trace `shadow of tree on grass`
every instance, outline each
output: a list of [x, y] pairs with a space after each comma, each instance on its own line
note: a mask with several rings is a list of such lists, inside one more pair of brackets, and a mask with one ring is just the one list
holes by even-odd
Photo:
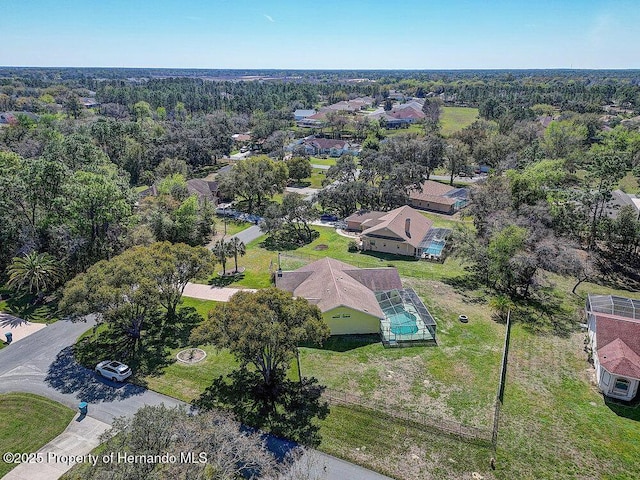
[[329, 405], [321, 399], [325, 387], [318, 385], [316, 378], [304, 378], [302, 384], [284, 378], [283, 374], [279, 372], [279, 378], [270, 385], [266, 385], [258, 372], [252, 372], [243, 367], [235, 370], [225, 377], [221, 376], [214, 380], [213, 384], [193, 403], [194, 407], [206, 410], [216, 408], [232, 409], [239, 421], [252, 427], [268, 430], [272, 434], [292, 440], [308, 446], [316, 446], [320, 444], [319, 426], [315, 419], [325, 419], [329, 412]]

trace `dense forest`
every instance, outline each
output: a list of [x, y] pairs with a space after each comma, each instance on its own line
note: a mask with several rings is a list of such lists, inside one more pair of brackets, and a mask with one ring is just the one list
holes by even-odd
[[[613, 220], [603, 213], [612, 191], [627, 174], [640, 173], [640, 135], [636, 116], [640, 111], [640, 74], [635, 71], [257, 71], [5, 68], [0, 68], [0, 110], [6, 117], [0, 128], [0, 216], [1, 220], [0, 275], [6, 281], [12, 260], [31, 253], [34, 261], [52, 261], [64, 273], [55, 286], [96, 262], [122, 252], [125, 248], [158, 240], [204, 245], [215, 229], [213, 206], [188, 193], [185, 181], [215, 171], [235, 147], [231, 135], [251, 131], [254, 153], [268, 154], [277, 161], [285, 158], [283, 147], [293, 139], [310, 133], [296, 128], [292, 113], [296, 108], [314, 108], [367, 95], [382, 105], [391, 94], [420, 99], [433, 111], [419, 129], [405, 135], [393, 135], [381, 125], [353, 115], [332, 114], [319, 135], [355, 138], [364, 148], [358, 160], [346, 156], [327, 172], [328, 187], [319, 196], [321, 207], [344, 216], [359, 208], [392, 208], [406, 201], [407, 192], [435, 171], [444, 169], [452, 177], [479, 164], [491, 167], [490, 179], [475, 189], [473, 213], [478, 241], [488, 248], [505, 226], [536, 218], [538, 223], [525, 225], [519, 250], [529, 251], [542, 234], [571, 239], [575, 247], [592, 250], [605, 241], [607, 252], [637, 252], [638, 221], [625, 211]], [[259, 177], [267, 200], [287, 183], [265, 174], [271, 164], [255, 162], [218, 179], [225, 194], [250, 200], [257, 194], [257, 208], [264, 213]], [[442, 106], [478, 107], [481, 119], [451, 135], [442, 135], [438, 121]], [[508, 292], [524, 292], [533, 279], [528, 275], [503, 289]], [[137, 192], [155, 183], [158, 194], [141, 200]], [[473, 257], [479, 266], [490, 260]]]

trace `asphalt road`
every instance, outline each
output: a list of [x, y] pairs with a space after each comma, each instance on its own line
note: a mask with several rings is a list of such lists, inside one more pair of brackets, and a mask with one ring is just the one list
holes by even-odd
[[[75, 409], [80, 401], [89, 402], [88, 415], [110, 425], [115, 417], [132, 415], [143, 406], [164, 404], [168, 406], [186, 405], [185, 403], [131, 384], [116, 384], [96, 375], [93, 371], [78, 365], [73, 358], [71, 347], [80, 335], [95, 324], [93, 318], [83, 322], [58, 321], [19, 341], [0, 350], [0, 393], [19, 392], [28, 392], [46, 397]], [[319, 480], [392, 480], [385, 476], [320, 452], [311, 450], [308, 454], [309, 463]], [[293, 447], [292, 442], [268, 436], [267, 443], [273, 452], [282, 452]]]
[[261, 231], [260, 226], [254, 225], [231, 236], [237, 238], [245, 244], [245, 245], [254, 240], [258, 238], [265, 233]]

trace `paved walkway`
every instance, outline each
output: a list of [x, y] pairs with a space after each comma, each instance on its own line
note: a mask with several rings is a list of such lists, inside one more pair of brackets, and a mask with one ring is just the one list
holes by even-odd
[[5, 334], [10, 332], [12, 335], [12, 340], [14, 343], [46, 327], [48, 325], [41, 323], [33, 323], [11, 315], [6, 313], [0, 312], [0, 331], [1, 339], [5, 340]]
[[44, 460], [43, 463], [24, 463], [17, 466], [2, 478], [6, 480], [51, 480], [59, 478], [75, 464], [74, 457], [87, 455], [100, 444], [99, 436], [108, 429], [110, 425], [88, 416], [78, 416], [68, 425], [65, 431], [37, 451]]
[[206, 300], [210, 300], [222, 302], [227, 302], [233, 294], [243, 290], [246, 291], [255, 292], [257, 289], [243, 289], [224, 287], [219, 287], [201, 284], [188, 283], [185, 288], [183, 295], [188, 297]]

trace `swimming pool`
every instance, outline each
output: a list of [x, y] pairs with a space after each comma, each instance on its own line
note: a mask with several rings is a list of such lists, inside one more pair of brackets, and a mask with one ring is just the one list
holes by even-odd
[[431, 242], [427, 248], [423, 250], [423, 254], [428, 255], [440, 256], [442, 252], [445, 245], [445, 243], [443, 242]]
[[388, 316], [391, 327], [391, 332], [397, 335], [410, 335], [418, 332], [417, 320], [416, 316], [409, 312], [405, 311], [402, 311]]

